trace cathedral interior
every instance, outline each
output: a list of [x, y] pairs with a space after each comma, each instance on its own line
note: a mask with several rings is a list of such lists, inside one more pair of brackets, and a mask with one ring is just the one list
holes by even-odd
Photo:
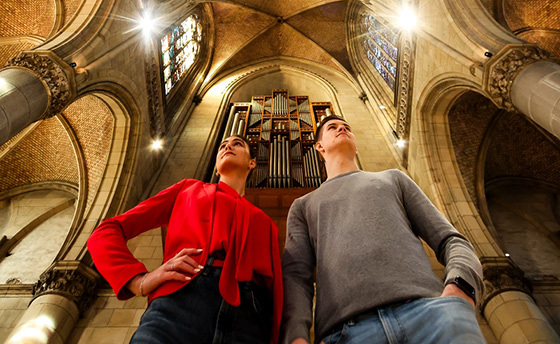
[[[259, 162], [247, 185], [246, 198], [265, 211], [280, 228], [279, 245], [284, 246], [287, 211], [293, 200], [321, 185], [326, 173], [312, 146], [314, 131], [322, 116], [333, 114], [343, 117], [354, 129], [360, 168], [369, 172], [397, 168], [410, 175], [447, 219], [470, 240], [483, 266], [485, 291], [477, 310], [478, 322], [488, 343], [560, 343], [560, 2], [556, 0], [293, 0], [271, 1], [249, 0], [5, 0], [0, 3], [0, 343], [128, 343], [147, 304], [143, 297], [120, 301], [96, 270], [86, 247], [87, 238], [103, 219], [122, 213], [144, 199], [187, 177], [213, 182], [216, 146], [228, 133], [246, 134]], [[156, 228], [127, 242], [131, 252], [151, 270], [161, 265], [163, 228]], [[444, 268], [426, 245], [436, 275], [443, 278]]]

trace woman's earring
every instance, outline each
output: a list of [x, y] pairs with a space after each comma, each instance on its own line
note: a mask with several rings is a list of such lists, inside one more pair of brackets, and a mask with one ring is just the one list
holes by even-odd
[[216, 172], [216, 176], [219, 176], [219, 172]]

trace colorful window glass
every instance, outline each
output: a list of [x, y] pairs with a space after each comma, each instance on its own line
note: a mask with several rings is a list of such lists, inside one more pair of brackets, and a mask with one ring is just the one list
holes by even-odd
[[167, 33], [161, 40], [161, 48], [165, 93], [167, 95], [184, 74], [193, 64], [200, 50], [200, 44], [202, 31], [202, 27], [199, 19], [197, 15], [191, 15], [179, 25]]
[[364, 13], [362, 16], [362, 26], [363, 48], [368, 59], [389, 87], [394, 91], [397, 74], [398, 48], [397, 50], [398, 40], [398, 30], [392, 27], [385, 21], [370, 14]]

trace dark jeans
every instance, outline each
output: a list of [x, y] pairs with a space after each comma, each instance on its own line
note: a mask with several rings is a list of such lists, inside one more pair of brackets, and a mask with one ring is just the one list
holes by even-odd
[[241, 303], [239, 307], [232, 306], [223, 300], [218, 287], [221, 268], [208, 267], [181, 290], [167, 296], [157, 298], [152, 301], [142, 317], [138, 328], [132, 338], [130, 343], [139, 344], [149, 344], [194, 343], [198, 344], [243, 343], [270, 343], [272, 308], [272, 301], [269, 291], [252, 283], [240, 283]]
[[395, 306], [388, 306], [379, 308], [370, 317], [358, 322], [351, 320], [344, 324], [341, 330], [323, 338], [324, 344], [360, 344], [365, 343], [388, 344], [400, 344], [404, 343], [413, 344], [482, 344], [486, 343], [477, 322], [475, 310], [469, 302], [459, 297], [451, 296], [447, 297], [423, 298]]

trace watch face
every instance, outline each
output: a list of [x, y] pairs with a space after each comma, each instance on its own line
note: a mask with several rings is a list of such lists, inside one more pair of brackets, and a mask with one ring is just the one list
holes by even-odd
[[473, 287], [461, 277], [460, 276], [456, 276], [453, 281], [453, 283], [457, 285], [460, 289], [468, 295], [472, 296], [474, 299], [475, 295], [475, 291], [474, 287]]

